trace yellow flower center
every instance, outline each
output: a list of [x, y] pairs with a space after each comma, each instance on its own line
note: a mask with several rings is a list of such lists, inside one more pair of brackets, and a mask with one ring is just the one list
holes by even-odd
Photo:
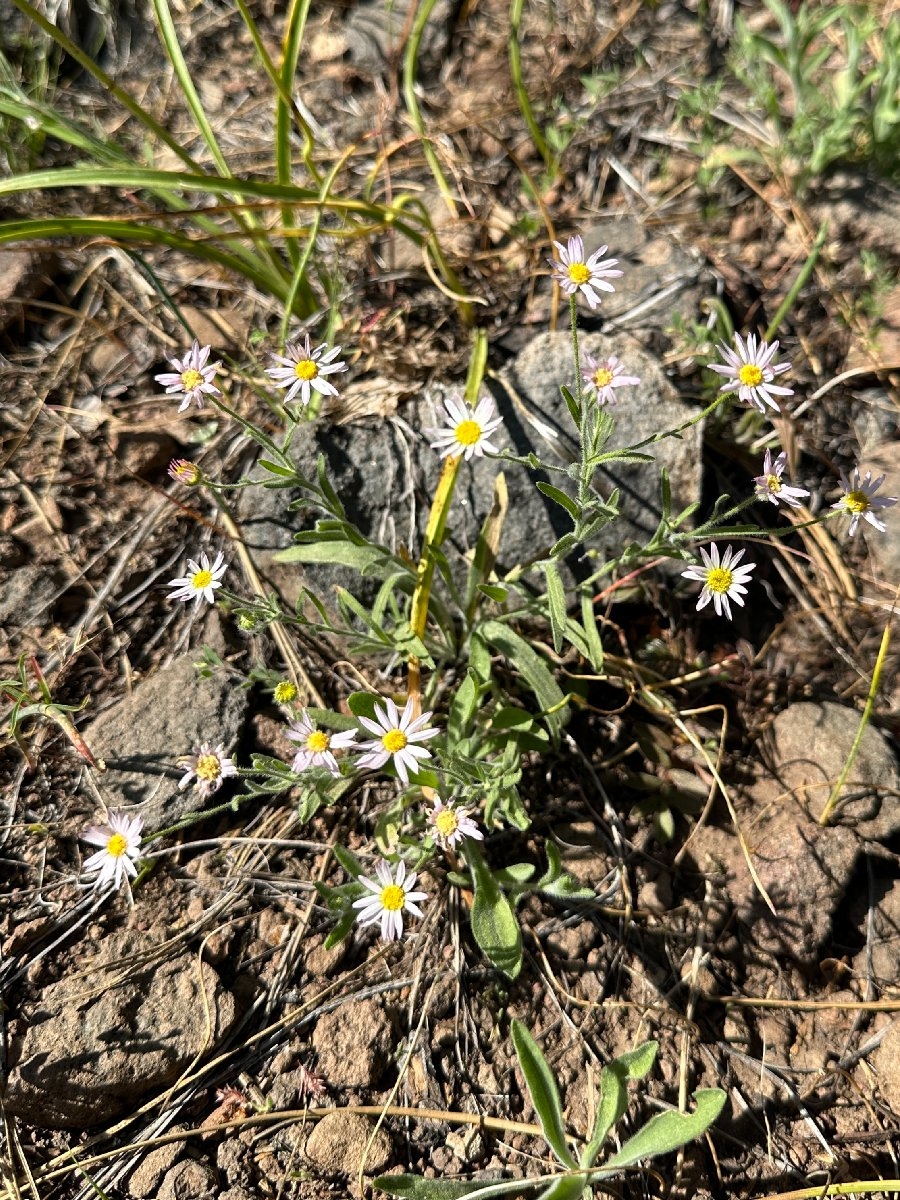
[[477, 444], [482, 435], [482, 429], [478, 422], [473, 419], [468, 419], [461, 422], [456, 426], [454, 431], [456, 439], [459, 444], [467, 447]]
[[600, 367], [595, 372], [593, 376], [593, 382], [598, 389], [604, 388], [610, 385], [614, 377], [612, 372], [608, 368]]
[[392, 883], [384, 887], [381, 892], [380, 896], [382, 907], [386, 910], [393, 912], [397, 912], [403, 910], [405, 899], [405, 894], [404, 890], [401, 886]]
[[315, 362], [310, 359], [303, 359], [296, 363], [294, 370], [298, 379], [309, 382], [318, 376], [318, 368]]
[[437, 814], [434, 818], [434, 824], [438, 832], [442, 837], [447, 838], [452, 837], [457, 831], [459, 827], [459, 822], [455, 813], [450, 809], [444, 809]]
[[122, 856], [126, 852], [128, 843], [126, 837], [119, 833], [115, 833], [108, 841], [106, 847], [107, 854], [117, 858]]
[[274, 698], [277, 703], [282, 704], [288, 704], [296, 698], [297, 694], [297, 688], [291, 681], [282, 681], [276, 687], [274, 691]]
[[765, 477], [767, 490], [771, 493], [779, 493], [782, 488], [782, 484], [778, 476], [774, 474], [770, 474]]
[[738, 376], [741, 384], [750, 387], [757, 387], [763, 380], [763, 371], [759, 366], [752, 364], [745, 364], [739, 369]]
[[729, 569], [722, 567], [710, 569], [707, 575], [706, 581], [706, 585], [713, 593], [723, 594], [727, 593], [732, 585], [733, 579], [733, 574]]
[[305, 743], [306, 749], [313, 753], [322, 753], [328, 750], [330, 745], [330, 735], [322, 731], [315, 730], [308, 735]]
[[382, 745], [389, 753], [394, 754], [404, 749], [408, 745], [408, 740], [405, 734], [399, 729], [394, 729], [384, 734], [382, 738]]
[[855, 514], [862, 514], [868, 511], [870, 507], [869, 497], [861, 490], [856, 490], [847, 494], [844, 499], [844, 506], [851, 512]]
[[198, 757], [195, 773], [198, 779], [207, 782], [211, 782], [217, 780], [221, 774], [221, 763], [217, 755], [213, 754], [206, 754]]
[[591, 273], [585, 264], [580, 262], [576, 262], [569, 265], [567, 269], [568, 274], [571, 281], [578, 286], [585, 284], [591, 278]]
[[191, 576], [191, 583], [194, 589], [198, 591], [205, 589], [213, 582], [213, 577], [212, 572], [208, 569], [202, 569]]
[[181, 376], [182, 385], [185, 392], [193, 390], [203, 384], [204, 378], [201, 372], [193, 368], [184, 371]]

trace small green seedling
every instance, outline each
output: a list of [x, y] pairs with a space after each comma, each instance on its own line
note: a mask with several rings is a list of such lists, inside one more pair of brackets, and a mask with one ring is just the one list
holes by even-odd
[[566, 1131], [558, 1087], [545, 1057], [527, 1028], [519, 1020], [512, 1020], [511, 1031], [515, 1051], [546, 1142], [563, 1170], [525, 1180], [469, 1181], [427, 1179], [411, 1175], [376, 1177], [375, 1186], [393, 1196], [422, 1200], [455, 1200], [460, 1197], [482, 1200], [495, 1197], [535, 1196], [535, 1200], [577, 1200], [588, 1195], [592, 1183], [616, 1177], [642, 1160], [673, 1152], [706, 1132], [720, 1114], [727, 1095], [721, 1088], [700, 1089], [694, 1093], [695, 1108], [692, 1113], [670, 1111], [655, 1115], [599, 1166], [596, 1162], [612, 1130], [627, 1109], [627, 1082], [644, 1079], [656, 1060], [659, 1043], [650, 1040], [615, 1059], [601, 1070], [599, 1102], [591, 1133], [580, 1140], [581, 1150], [575, 1149]]

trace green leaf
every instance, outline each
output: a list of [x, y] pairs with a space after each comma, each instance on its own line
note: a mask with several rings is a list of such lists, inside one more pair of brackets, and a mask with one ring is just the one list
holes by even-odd
[[259, 461], [259, 465], [271, 473], [286, 478], [295, 478], [296, 472], [275, 463], [262, 457]]
[[514, 1019], [510, 1027], [513, 1044], [532, 1102], [541, 1124], [544, 1137], [550, 1147], [564, 1166], [574, 1169], [577, 1165], [566, 1140], [560, 1096], [555, 1079], [543, 1054], [527, 1027], [520, 1020]]
[[336, 946], [348, 936], [355, 922], [357, 914], [354, 909], [350, 908], [342, 914], [328, 935], [323, 946], [326, 950], [330, 950]]
[[580, 590], [582, 625], [584, 632], [587, 654], [592, 667], [597, 674], [603, 671], [604, 651], [597, 626], [597, 621], [593, 604], [593, 588], [587, 587]]
[[485, 595], [496, 602], [501, 603], [505, 601], [508, 595], [509, 589], [501, 585], [482, 584], [478, 584], [478, 590]]
[[603, 1164], [604, 1174], [619, 1171], [644, 1159], [671, 1152], [702, 1135], [718, 1117], [727, 1099], [726, 1091], [717, 1088], [697, 1090], [693, 1095], [696, 1107], [694, 1113], [683, 1113], [674, 1111], [657, 1114], [639, 1131], [623, 1145], [617, 1154]]
[[589, 1176], [585, 1174], [577, 1174], [559, 1178], [553, 1182], [547, 1190], [541, 1193], [535, 1200], [580, 1200], [589, 1182]]
[[468, 1197], [472, 1200], [491, 1200], [495, 1197], [507, 1197], [511, 1198], [532, 1195], [544, 1181], [540, 1179], [505, 1180], [497, 1182], [444, 1180], [440, 1179], [426, 1179], [411, 1175], [388, 1175], [375, 1178], [373, 1182], [375, 1187], [391, 1195], [412, 1200], [455, 1200], [459, 1197]]
[[333, 848], [333, 852], [335, 857], [345, 872], [355, 879], [362, 873], [363, 867], [357, 858], [348, 850], [339, 843], [336, 843]]
[[576, 428], [580, 429], [581, 425], [581, 410], [576, 399], [572, 394], [569, 388], [565, 386], [561, 386], [560, 390], [565, 403]]
[[274, 554], [275, 561], [287, 563], [293, 562], [310, 563], [334, 563], [348, 567], [362, 573], [379, 573], [383, 575], [396, 568], [396, 564], [385, 549], [372, 545], [356, 545], [348, 541], [327, 539], [314, 542], [295, 544]]
[[562, 648], [566, 629], [567, 618], [565, 592], [558, 567], [552, 559], [541, 564], [546, 579], [547, 591], [546, 595], [548, 604], [550, 620], [555, 652], [559, 654]]
[[579, 544], [580, 538], [573, 531], [562, 536], [554, 545], [550, 551], [550, 557], [554, 559], [564, 557], [575, 547]]
[[537, 489], [549, 498], [553, 500], [559, 505], [567, 511], [574, 521], [577, 521], [579, 514], [579, 508], [575, 501], [560, 489], [550, 484], [539, 480], [536, 484]]
[[643, 1078], [652, 1067], [658, 1051], [658, 1042], [649, 1041], [620, 1056], [604, 1067], [601, 1073], [600, 1100], [591, 1139], [581, 1154], [579, 1166], [591, 1167], [610, 1131], [624, 1113], [627, 1103], [626, 1082]]
[[448, 711], [448, 739], [455, 743], [464, 737], [469, 732], [476, 713], [481, 689], [474, 671], [470, 668], [467, 672], [466, 677], [455, 691]]
[[513, 979], [519, 975], [522, 963], [522, 935], [515, 913], [509, 901], [500, 888], [477, 848], [470, 839], [465, 844], [465, 857], [473, 877], [474, 895], [471, 913], [472, 931], [479, 946], [494, 966]]
[[536, 698], [554, 738], [559, 738], [565, 719], [562, 710], [565, 704], [565, 698], [551, 671], [542, 658], [525, 640], [506, 625], [496, 620], [488, 620], [479, 627], [479, 632], [485, 640], [514, 664], [530, 687]]

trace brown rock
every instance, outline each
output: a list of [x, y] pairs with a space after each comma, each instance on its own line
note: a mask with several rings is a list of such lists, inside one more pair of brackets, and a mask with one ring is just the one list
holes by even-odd
[[362, 1170], [365, 1174], [372, 1175], [384, 1169], [390, 1161], [392, 1154], [392, 1144], [388, 1135], [382, 1128], [376, 1129], [364, 1116], [344, 1111], [336, 1111], [326, 1115], [315, 1127], [306, 1142], [305, 1154], [312, 1163], [326, 1171], [356, 1175]]
[[395, 1039], [390, 1019], [381, 1006], [374, 999], [347, 1004], [322, 1017], [317, 1024], [312, 1040], [317, 1053], [320, 1073], [330, 1086], [337, 1088], [367, 1088], [375, 1085], [386, 1067]]
[[159, 1146], [147, 1153], [128, 1180], [128, 1193], [135, 1200], [143, 1200], [147, 1197], [155, 1195], [163, 1177], [177, 1161], [184, 1148], [184, 1143], [174, 1142], [169, 1144]]
[[188, 1159], [178, 1163], [168, 1171], [160, 1186], [157, 1200], [214, 1200], [218, 1193], [215, 1171], [208, 1164], [192, 1159]]
[[[221, 986], [215, 970], [187, 950], [158, 961], [146, 961], [155, 947], [146, 934], [130, 931], [110, 936], [77, 978], [65, 978], [45, 988], [37, 1003], [23, 1014], [29, 1024], [23, 1038], [11, 1046], [12, 1065], [5, 1099], [7, 1110], [44, 1127], [86, 1128], [118, 1116], [149, 1093], [173, 1083], [196, 1057], [226, 1034], [236, 1019], [234, 999]], [[211, 1029], [206, 1028], [208, 1006]]]

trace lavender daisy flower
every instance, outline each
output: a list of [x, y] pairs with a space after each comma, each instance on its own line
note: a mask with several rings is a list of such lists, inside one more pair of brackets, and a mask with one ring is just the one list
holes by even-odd
[[711, 543], [709, 555], [702, 546], [700, 552], [704, 566], [696, 565], [681, 573], [683, 577], [702, 582], [704, 585], [697, 603], [697, 611], [701, 610], [712, 600], [718, 616], [724, 612], [728, 619], [732, 619], [730, 600], [744, 607], [742, 596], [748, 589], [744, 586], [756, 564], [749, 563], [739, 567], [738, 563], [745, 552], [743, 549], [734, 554], [732, 546], [727, 547], [720, 561], [719, 551], [716, 543]]
[[93, 886], [100, 891], [110, 884], [117, 890], [126, 876], [133, 878], [138, 874], [134, 861], [139, 857], [143, 819], [140, 815], [129, 815], [121, 810], [110, 810], [106, 824], [88, 826], [81, 835], [81, 840], [101, 848], [84, 861], [83, 870], [89, 874], [98, 873]]
[[206, 553], [200, 554], [200, 562], [188, 560], [189, 575], [171, 580], [166, 586], [174, 589], [171, 598], [183, 602], [194, 600], [198, 602], [203, 599], [211, 604], [215, 603], [214, 590], [222, 586], [221, 579], [227, 568], [220, 551], [212, 565]]
[[292, 764], [292, 770], [297, 774], [311, 767], [324, 767], [335, 777], [340, 776], [340, 768], [333, 751], [337, 749], [346, 750], [357, 748], [355, 730], [333, 733], [319, 729], [304, 708], [298, 720], [291, 720], [287, 738], [300, 745]]
[[474, 409], [468, 401], [464, 401], [459, 397], [448, 397], [444, 402], [447, 418], [447, 426], [427, 430], [428, 436], [435, 436], [436, 440], [430, 443], [432, 447], [440, 449], [442, 458], [452, 455], [463, 456], [469, 461], [474, 456], [482, 456], [487, 452], [497, 453], [497, 448], [488, 439], [502, 424], [502, 418], [496, 415], [493, 399], [486, 396], [481, 398]]
[[598, 404], [603, 405], [614, 403], [616, 399], [614, 388], [637, 385], [641, 382], [640, 378], [624, 374], [625, 368], [616, 356], [611, 356], [600, 362], [590, 354], [585, 353], [583, 357], [584, 368], [582, 372], [584, 383], [595, 392]]
[[777, 506], [782, 501], [790, 507], [797, 508], [802, 507], [802, 498], [810, 495], [809, 490], [787, 485], [781, 481], [785, 470], [787, 458], [786, 452], [782, 451], [773, 462], [770, 449], [766, 449], [762, 475], [754, 478], [756, 498], [766, 500]]
[[736, 351], [720, 343], [720, 350], [726, 360], [726, 364], [709, 364], [710, 370], [727, 377], [727, 382], [721, 386], [720, 391], [737, 390], [739, 400], [753, 405], [764, 414], [767, 405], [779, 413], [779, 404], [773, 397], [792, 395], [794, 390], [773, 384], [775, 377], [789, 370], [792, 365], [788, 362], [773, 365], [772, 361], [779, 347], [777, 340], [770, 345], [761, 339], [758, 346], [755, 334], [749, 334], [745, 343], [738, 333], [734, 337]]
[[168, 360], [175, 371], [158, 374], [153, 378], [165, 388], [166, 394], [176, 397], [180, 395], [184, 398], [177, 412], [183, 412], [193, 401], [200, 410], [204, 407], [204, 395], [222, 395], [213, 382], [221, 362], [208, 363], [212, 347], [208, 345], [201, 348], [196, 338], [182, 361], [176, 358]]
[[428, 893], [413, 890], [417, 877], [417, 873], [406, 874], [406, 865], [402, 860], [397, 864], [396, 877], [392, 873], [390, 865], [386, 860], [380, 860], [375, 869], [376, 880], [359, 875], [359, 881], [372, 893], [353, 902], [353, 907], [359, 910], [357, 920], [361, 926], [380, 922], [382, 941], [394, 941], [403, 936], [403, 911], [408, 912], [420, 918], [424, 915], [416, 902], [428, 899]]
[[861, 479], [859, 468], [855, 467], [852, 478], [842, 474], [841, 479], [844, 494], [838, 502], [831, 506], [834, 510], [843, 510], [851, 515], [849, 530], [849, 537], [855, 534], [861, 518], [880, 532], [885, 532], [886, 525], [875, 515], [875, 511], [890, 507], [897, 503], [897, 497], [876, 497], [876, 493], [884, 481], [886, 475], [882, 475], [873, 481], [870, 471]]
[[370, 733], [375, 735], [376, 740], [362, 743], [359, 748], [365, 753], [357, 760], [357, 767], [381, 768], [392, 758], [398, 776], [405, 786], [409, 781], [409, 772], [416, 773], [420, 764], [419, 760], [430, 758], [431, 752], [417, 743], [430, 739], [439, 733], [438, 728], [427, 726], [433, 712], [427, 711], [413, 721], [413, 699], [409, 698], [401, 715], [393, 699], [388, 698], [384, 707], [376, 703], [374, 720], [359, 716], [360, 724]]
[[548, 260], [553, 268], [552, 277], [568, 297], [581, 291], [592, 310], [596, 309], [602, 300], [595, 289], [611, 293], [616, 289], [606, 280], [622, 276], [623, 272], [615, 269], [618, 259], [601, 259], [609, 247], [603, 245], [586, 260], [583, 239], [579, 236], [569, 237], [567, 247], [556, 241], [552, 242], [558, 254], [558, 261], [554, 258]]
[[288, 388], [282, 402], [287, 404], [298, 398], [303, 407], [309, 404], [313, 390], [324, 396], [338, 396], [338, 389], [327, 379], [329, 375], [348, 370], [345, 361], [335, 361], [342, 350], [339, 345], [326, 352], [327, 342], [312, 350], [310, 338], [306, 333], [303, 345], [288, 343], [285, 347], [285, 355], [272, 355], [278, 365], [267, 369], [266, 373], [278, 387]]

